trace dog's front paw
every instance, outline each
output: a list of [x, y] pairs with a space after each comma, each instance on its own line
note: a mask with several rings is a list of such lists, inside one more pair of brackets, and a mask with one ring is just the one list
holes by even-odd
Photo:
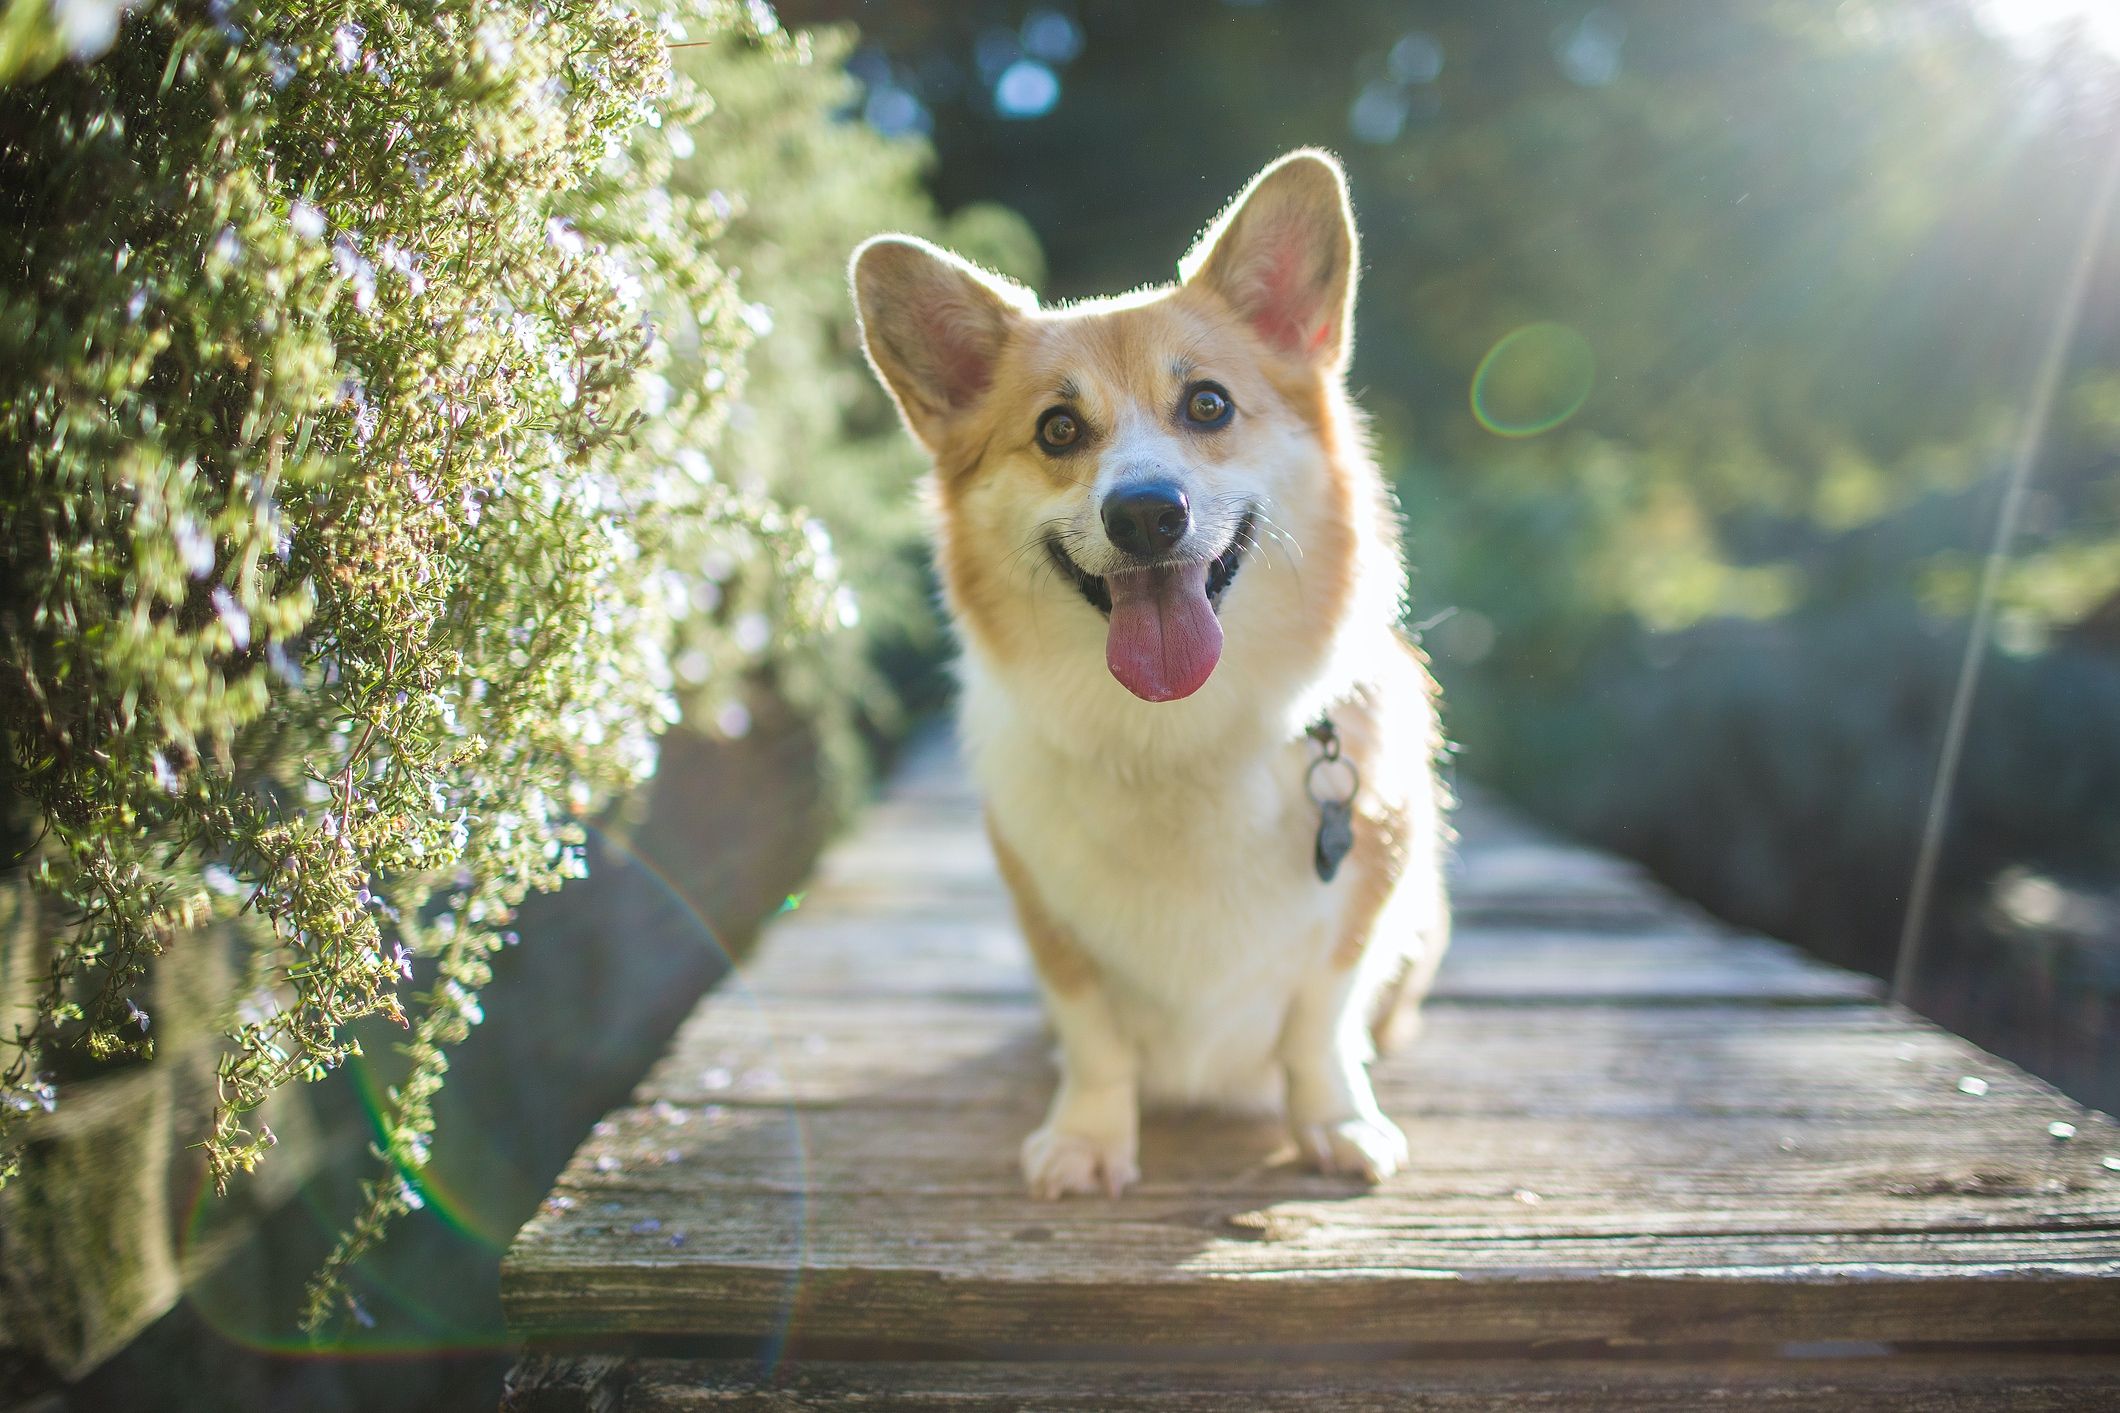
[[1139, 1179], [1135, 1141], [1130, 1137], [1100, 1137], [1064, 1130], [1048, 1122], [1025, 1139], [1021, 1155], [1023, 1172], [1032, 1197], [1052, 1201], [1071, 1194], [1119, 1196], [1126, 1187]]
[[1366, 1118], [1356, 1117], [1335, 1122], [1300, 1125], [1295, 1133], [1308, 1158], [1323, 1174], [1353, 1176], [1373, 1185], [1407, 1165], [1410, 1150], [1403, 1132], [1387, 1119], [1379, 1115]]

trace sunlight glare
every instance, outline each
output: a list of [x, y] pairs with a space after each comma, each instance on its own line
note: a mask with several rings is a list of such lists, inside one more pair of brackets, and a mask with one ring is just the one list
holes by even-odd
[[2066, 39], [2084, 37], [2110, 53], [2120, 56], [2120, 4], [2112, 0], [1982, 0], [1980, 7], [1985, 22], [2017, 48], [2041, 52]]

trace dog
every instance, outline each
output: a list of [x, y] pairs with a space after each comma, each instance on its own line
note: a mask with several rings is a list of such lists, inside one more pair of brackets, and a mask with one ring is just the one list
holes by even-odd
[[1359, 246], [1343, 171], [1331, 155], [1306, 148], [1281, 157], [1249, 183], [1180, 263], [1178, 283], [1048, 309], [1023, 287], [910, 235], [878, 235], [855, 251], [850, 275], [867, 358], [934, 466], [929, 482], [942, 591], [961, 649], [961, 734], [1057, 1042], [1060, 1078], [1047, 1118], [1021, 1145], [1022, 1174], [1035, 1197], [1120, 1193], [1137, 1179], [1142, 1106], [1283, 1107], [1298, 1148], [1320, 1171], [1379, 1182], [1407, 1163], [1407, 1139], [1377, 1105], [1367, 1069], [1378, 1045], [1405, 1035], [1448, 940], [1436, 693], [1424, 659], [1399, 631], [1407, 589], [1394, 504], [1346, 389]]

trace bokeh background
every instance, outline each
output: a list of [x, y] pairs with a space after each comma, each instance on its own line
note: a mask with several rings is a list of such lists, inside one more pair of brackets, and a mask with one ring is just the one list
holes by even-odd
[[[509, 1358], [492, 1290], [501, 1251], [595, 1117], [620, 1097], [762, 917], [795, 904], [806, 861], [908, 723], [947, 698], [907, 444], [859, 361], [842, 279], [846, 251], [875, 229], [915, 228], [1066, 299], [1162, 280], [1219, 204], [1274, 155], [1310, 143], [1346, 160], [1364, 244], [1353, 380], [1403, 508], [1415, 574], [1411, 611], [1445, 686], [1455, 768], [1555, 824], [1636, 858], [1712, 911], [1876, 974], [1890, 974], [1975, 598], [2013, 463], [2035, 437], [2039, 452], [2000, 588], [1911, 1001], [2097, 1106], [2120, 1105], [2120, 304], [2120, 227], [2097, 224], [2096, 197], [2120, 139], [2120, 12], [2103, 0], [1074, 0], [788, 0], [780, 22], [819, 30], [803, 66], [691, 50], [683, 58], [722, 105], [673, 185], [729, 194], [755, 343], [750, 385], [714, 458], [725, 476], [812, 516], [859, 604], [831, 645], [784, 645], [768, 619], [770, 564], [717, 565], [676, 671], [692, 691], [655, 785], [598, 833], [588, 881], [527, 907], [450, 1083], [424, 1207], [361, 1274], [361, 1316], [319, 1349], [292, 1332], [292, 1310], [360, 1174], [362, 1115], [388, 1074], [362, 1070], [321, 1089], [314, 1125], [344, 1149], [251, 1224], [199, 1202], [199, 1240], [237, 1230], [173, 1314], [51, 1407], [489, 1407]], [[2040, 365], [2062, 330], [2072, 332], [2043, 418]]]
[[1364, 244], [1353, 379], [1403, 506], [1415, 570], [1413, 611], [1442, 677], [1459, 768], [1560, 825], [1635, 857], [1714, 912], [1889, 976], [1968, 622], [2012, 461], [2035, 416], [2039, 365], [2063, 320], [2077, 318], [2001, 593], [1911, 998], [1930, 1013], [2108, 1107], [2120, 1099], [2120, 893], [2120, 231], [2104, 226], [2080, 301], [2067, 298], [2098, 187], [2120, 136], [2120, 8], [2061, 0], [1814, 0], [1408, 3], [1332, 0], [1022, 6], [795, 0], [786, 18], [857, 22], [865, 122], [934, 142], [933, 188], [944, 207], [991, 200], [1023, 214], [1044, 245], [1047, 297], [1078, 297], [1160, 280], [1225, 195], [1283, 149], [1319, 143], [1345, 158]]

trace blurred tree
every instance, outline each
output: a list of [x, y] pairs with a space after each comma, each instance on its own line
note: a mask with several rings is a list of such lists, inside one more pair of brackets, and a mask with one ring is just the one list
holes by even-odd
[[[941, 688], [933, 670], [942, 649], [924, 547], [924, 511], [913, 489], [924, 466], [859, 357], [845, 270], [852, 246], [879, 229], [909, 230], [951, 244], [994, 268], [1034, 281], [1043, 273], [1038, 245], [1019, 216], [991, 203], [971, 203], [944, 221], [921, 186], [932, 151], [909, 133], [888, 137], [846, 116], [859, 102], [860, 86], [842, 67], [855, 43], [851, 30], [796, 35], [789, 62], [762, 63], [740, 48], [710, 45], [682, 51], [678, 67], [716, 101], [671, 177], [672, 190], [731, 213], [716, 252], [737, 274], [754, 343], [747, 358], [745, 393], [713, 451], [716, 475], [744, 495], [797, 510], [798, 527], [839, 588], [825, 611], [844, 631], [821, 635], [800, 631], [803, 601], [784, 580], [812, 571], [755, 541], [729, 540], [710, 556], [699, 611], [686, 620], [676, 663], [689, 721], [713, 730], [731, 703], [716, 696], [763, 664], [774, 693], [803, 713], [820, 731], [838, 802], [850, 802], [864, 778], [862, 737], [891, 733], [900, 720], [901, 694], [930, 705]], [[799, 620], [778, 631], [791, 604]]]
[[[1469, 767], [1595, 836], [1634, 849], [1708, 899], [1881, 970], [1888, 954], [1997, 485], [2120, 101], [2113, 58], [2086, 44], [2027, 55], [1986, 29], [1974, 0], [1777, 0], [1709, 7], [1678, 0], [1285, 0], [874, 5], [795, 0], [792, 15], [855, 15], [866, 25], [870, 121], [932, 129], [943, 202], [998, 198], [1026, 214], [1044, 241], [1057, 297], [1159, 280], [1216, 203], [1278, 151], [1318, 142], [1347, 158], [1365, 249], [1354, 380], [1397, 477], [1414, 549], [1416, 617], [1458, 609], [1430, 635]], [[2120, 589], [2115, 370], [2120, 364], [2120, 237], [2106, 242], [1997, 637], [2013, 663], [1996, 677], [1974, 750], [2029, 766], [2032, 724], [2079, 712], [2066, 789], [1999, 766], [1969, 775], [1948, 887], [1973, 900], [2004, 859], [2120, 865], [2112, 845], [2120, 798], [2096, 790], [2120, 756], [2105, 676], [2062, 655], [2090, 650], [2092, 615]], [[1054, 82], [1036, 113], [1013, 104], [1003, 80], [1015, 64], [1038, 64]], [[1041, 53], [1038, 36], [1058, 24], [1075, 43]]]

